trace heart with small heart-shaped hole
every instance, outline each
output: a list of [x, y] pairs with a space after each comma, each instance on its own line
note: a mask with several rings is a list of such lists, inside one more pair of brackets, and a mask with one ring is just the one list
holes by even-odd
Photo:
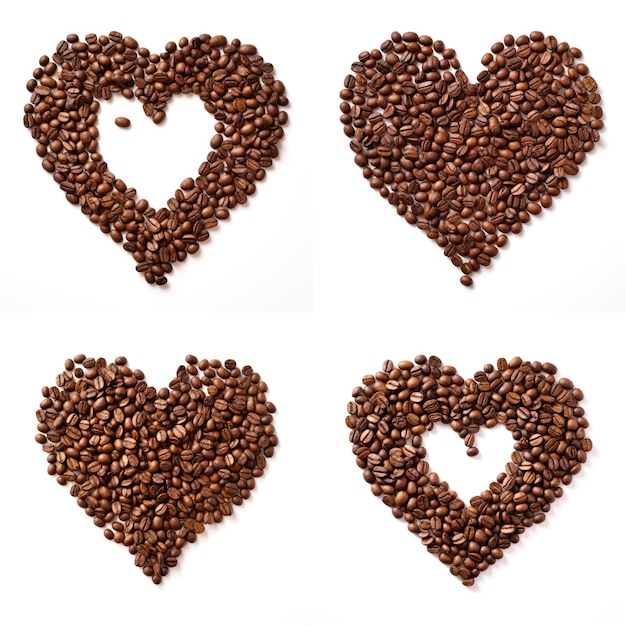
[[[78, 205], [82, 213], [132, 255], [137, 269], [149, 283], [164, 285], [174, 266], [196, 252], [220, 221], [227, 219], [234, 208], [246, 202], [273, 163], [288, 119], [285, 108], [288, 102], [283, 82], [275, 78], [273, 65], [264, 61], [254, 45], [207, 34], [168, 43], [160, 54], [153, 54], [131, 37], [113, 31], [107, 36], [87, 35], [84, 40], [73, 34], [60, 42], [51, 58], [44, 55], [26, 86], [32, 97], [25, 108], [24, 123], [37, 143], [37, 153], [45, 170], [51, 173], [70, 203]], [[216, 119], [215, 134], [206, 141], [208, 151], [204, 161], [180, 183], [165, 207], [154, 207], [133, 188], [109, 170], [105, 156], [99, 152], [98, 114], [101, 102], [120, 97], [139, 100], [145, 114], [158, 124], [164, 121], [168, 104], [173, 97], [191, 93], [200, 98], [207, 112]], [[127, 128], [128, 120], [119, 122]]]
[[[414, 361], [385, 362], [381, 371], [365, 377], [353, 391], [346, 418], [354, 455], [373, 493], [390, 507], [394, 516], [405, 521], [409, 530], [467, 586], [472, 586], [479, 574], [502, 558], [505, 550], [520, 539], [526, 528], [544, 521], [552, 505], [580, 471], [593, 444], [586, 434], [588, 422], [580, 402], [584, 396], [569, 378], [557, 377], [557, 368], [551, 363], [529, 362], [517, 357], [510, 360], [499, 359], [496, 366], [488, 365], [468, 379], [464, 379], [453, 366], [443, 365], [439, 357], [419, 355]], [[464, 442], [471, 457], [478, 454], [474, 439], [481, 428], [503, 427], [511, 433], [513, 445], [508, 459], [502, 463], [501, 470], [482, 491], [465, 502], [427, 460], [428, 433], [435, 427], [450, 427]]]
[[341, 90], [341, 120], [356, 162], [372, 188], [385, 198], [408, 223], [416, 226], [439, 245], [452, 263], [462, 271], [461, 283], [469, 287], [473, 282], [471, 274], [490, 264], [510, 235], [519, 234], [525, 225], [565, 189], [599, 139], [603, 125], [598, 86], [581, 58], [581, 50], [538, 31], [515, 38], [509, 34], [480, 59], [484, 67], [475, 84], [468, 81], [454, 50], [424, 34], [395, 32], [377, 49], [361, 52]]
[[90, 358], [80, 355], [66, 361], [64, 371], [57, 376], [56, 385], [43, 388], [43, 399], [37, 412], [38, 428], [36, 439], [48, 456], [48, 471], [61, 485], [71, 485], [70, 493], [98, 527], [104, 528], [105, 537], [128, 547], [138, 567], [157, 584], [176, 565], [184, 547], [204, 531], [206, 525], [220, 523], [250, 496], [278, 442], [273, 423], [274, 405], [266, 399], [267, 385], [249, 365], [239, 368], [234, 360], [199, 360], [190, 354], [167, 387], [158, 390], [148, 385], [141, 370], [131, 368], [123, 356], [110, 363], [103, 358]]

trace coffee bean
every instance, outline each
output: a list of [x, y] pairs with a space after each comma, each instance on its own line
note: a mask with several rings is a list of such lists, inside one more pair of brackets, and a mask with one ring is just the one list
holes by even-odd
[[80, 355], [65, 361], [65, 369], [57, 378], [58, 386], [42, 388], [43, 399], [37, 412], [38, 430], [36, 441], [48, 455], [48, 471], [62, 484], [71, 483], [70, 493], [98, 527], [104, 527], [105, 537], [128, 547], [138, 566], [158, 584], [175, 564], [185, 543], [192, 543], [207, 524], [219, 523], [247, 498], [261, 475], [278, 442], [273, 423], [274, 405], [266, 400], [267, 385], [249, 365], [239, 369], [233, 359], [227, 359], [224, 364], [188, 355], [167, 388], [158, 391], [146, 383], [142, 371], [128, 368], [126, 357], [118, 357], [113, 363]]
[[[592, 449], [591, 440], [584, 435], [588, 422], [579, 403], [584, 396], [569, 378], [556, 378], [557, 368], [552, 363], [528, 362], [519, 357], [497, 359], [497, 366], [487, 365], [471, 379], [463, 379], [454, 367], [443, 365], [439, 357], [419, 355], [412, 361], [384, 361], [380, 372], [362, 377], [363, 384], [353, 389], [346, 420], [355, 457], [372, 492], [391, 508], [394, 517], [404, 519], [410, 532], [415, 533], [431, 553], [436, 554], [465, 585], [471, 585], [480, 574], [502, 557], [504, 549], [517, 542], [525, 528], [544, 521], [552, 503], [562, 495], [562, 485], [569, 485]], [[475, 435], [481, 427], [505, 426], [511, 433], [514, 442], [510, 460], [489, 488], [465, 503], [426, 461], [427, 452], [423, 440], [426, 433], [439, 423], [445, 423], [462, 438], [471, 457], [477, 454]]]
[[568, 184], [568, 176], [575, 176], [586, 155], [597, 143], [603, 124], [597, 83], [578, 59], [580, 51], [537, 31], [530, 37], [506, 37], [481, 58], [484, 68], [475, 84], [469, 83], [453, 50], [427, 36], [394, 33], [380, 48], [360, 53], [339, 94], [342, 125], [354, 158], [372, 188], [387, 200], [407, 222], [425, 232], [463, 274], [461, 284], [472, 286], [471, 274], [490, 264], [510, 234], [519, 234], [534, 214], [538, 215]]
[[[136, 262], [136, 269], [149, 284], [164, 285], [174, 265], [199, 251], [199, 243], [209, 240], [209, 232], [238, 205], [245, 203], [276, 158], [288, 116], [284, 109], [288, 104], [284, 84], [275, 77], [272, 65], [263, 61], [254, 45], [207, 34], [168, 43], [162, 55], [152, 54], [134, 39], [113, 30], [108, 36], [80, 38], [73, 33], [59, 43], [52, 59], [41, 57], [37, 68], [26, 86], [31, 98], [24, 108], [24, 124], [37, 143], [36, 151], [45, 170], [53, 175], [69, 202], [79, 205], [82, 212], [105, 233], [131, 253]], [[145, 114], [156, 124], [164, 123], [169, 100], [181, 94], [196, 94], [204, 103], [205, 108], [218, 122], [215, 135], [208, 140], [211, 150], [198, 169], [199, 177], [188, 177], [164, 208], [157, 211], [137, 195], [137, 191], [112, 174], [98, 149], [98, 116], [101, 102], [119, 94], [140, 100]], [[131, 120], [120, 116], [114, 121], [119, 127], [128, 128]], [[228, 183], [214, 177], [218, 170], [222, 177], [231, 177]]]

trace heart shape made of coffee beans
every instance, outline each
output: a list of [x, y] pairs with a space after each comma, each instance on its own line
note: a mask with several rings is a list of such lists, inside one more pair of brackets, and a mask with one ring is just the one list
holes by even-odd
[[509, 34], [480, 59], [485, 68], [471, 84], [461, 68], [454, 50], [428, 36], [396, 32], [376, 50], [361, 52], [340, 93], [341, 120], [356, 162], [372, 188], [378, 191], [408, 223], [424, 231], [463, 274], [461, 281], [466, 287], [474, 283], [471, 274], [490, 263], [511, 234], [520, 234], [524, 225], [551, 203], [568, 184], [598, 140], [603, 123], [597, 84], [582, 61], [580, 50], [537, 31], [515, 38]]
[[249, 365], [239, 369], [234, 360], [199, 360], [190, 354], [167, 387], [157, 390], [147, 385], [140, 370], [132, 370], [123, 356], [113, 362], [79, 355], [65, 362], [65, 370], [57, 376], [56, 386], [42, 388], [43, 399], [37, 412], [38, 428], [37, 441], [48, 455], [48, 471], [62, 485], [71, 484], [70, 492], [96, 525], [104, 528], [105, 537], [126, 546], [135, 557], [135, 564], [157, 584], [175, 566], [184, 546], [195, 541], [206, 525], [221, 522], [249, 497], [277, 443], [273, 421], [274, 405], [266, 399], [267, 385]]
[[[465, 381], [454, 367], [443, 365], [439, 357], [419, 355], [414, 361], [386, 362], [377, 374], [363, 377], [362, 384], [354, 389], [346, 420], [356, 460], [373, 493], [392, 509], [393, 516], [404, 520], [412, 533], [468, 587], [479, 575], [503, 556], [504, 550], [519, 541], [526, 528], [543, 521], [551, 506], [579, 471], [593, 445], [585, 433], [588, 423], [580, 403], [584, 395], [569, 379], [556, 377], [557, 369], [552, 363], [529, 362], [516, 357], [509, 361], [499, 359], [496, 366], [489, 365]], [[445, 480], [429, 467], [424, 437], [437, 422], [450, 427], [464, 440], [469, 456], [478, 454], [473, 440], [480, 428], [502, 425], [511, 432], [514, 443], [512, 452], [502, 471], [488, 487], [465, 503]]]
[[[161, 54], [152, 54], [131, 37], [112, 31], [108, 36], [87, 35], [84, 41], [73, 33], [60, 42], [51, 58], [43, 56], [27, 85], [31, 100], [25, 107], [24, 124], [37, 142], [37, 153], [45, 170], [53, 175], [69, 202], [79, 206], [82, 213], [133, 256], [137, 269], [149, 283], [164, 284], [174, 265], [197, 251], [213, 229], [238, 205], [245, 203], [278, 155], [278, 147], [288, 118], [284, 107], [288, 104], [284, 84], [274, 76], [274, 68], [259, 55], [255, 46], [221, 36], [202, 35], [168, 43]], [[195, 175], [185, 178], [165, 207], [157, 208], [137, 196], [137, 191], [111, 172], [98, 147], [98, 114], [101, 102], [117, 95], [142, 102], [145, 114], [158, 124], [164, 121], [167, 103], [179, 94], [196, 94], [204, 103], [204, 108], [216, 119], [215, 136], [206, 140], [211, 149]]]

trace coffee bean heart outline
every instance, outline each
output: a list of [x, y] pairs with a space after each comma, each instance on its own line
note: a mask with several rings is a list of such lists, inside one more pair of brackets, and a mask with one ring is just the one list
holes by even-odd
[[[581, 469], [593, 444], [584, 431], [589, 425], [580, 403], [584, 395], [569, 379], [556, 377], [557, 369], [553, 364], [500, 358], [496, 366], [488, 365], [465, 381], [454, 367], [443, 365], [439, 357], [419, 355], [414, 361], [386, 362], [378, 373], [363, 377], [362, 383], [353, 390], [346, 420], [356, 461], [373, 493], [392, 509], [393, 516], [404, 520], [409, 530], [467, 586], [471, 586], [479, 575], [503, 556], [504, 550], [519, 541], [526, 528], [544, 521], [553, 503]], [[449, 426], [464, 440], [470, 456], [475, 455], [474, 436], [483, 425], [489, 428], [501, 424], [511, 432], [514, 442], [511, 459], [492, 483], [466, 505], [446, 481], [428, 465], [424, 436], [437, 422]]]
[[[283, 136], [288, 117], [283, 107], [288, 105], [284, 84], [275, 78], [273, 65], [265, 62], [254, 45], [207, 34], [168, 43], [161, 54], [152, 54], [133, 38], [112, 31], [108, 36], [87, 35], [84, 41], [73, 33], [59, 43], [52, 57], [43, 56], [26, 86], [32, 97], [25, 107], [24, 123], [37, 143], [37, 153], [45, 170], [53, 175], [69, 202], [79, 206], [82, 213], [133, 256], [137, 269], [149, 283], [164, 285], [175, 264], [196, 253], [214, 228], [238, 205], [245, 203], [278, 155], [278, 145]], [[178, 94], [196, 94], [204, 103], [205, 108], [217, 121], [214, 138], [206, 138], [211, 149], [195, 175], [184, 179], [165, 208], [154, 208], [131, 187], [111, 172], [98, 147], [98, 113], [101, 100], [108, 100], [117, 94], [141, 101], [145, 113], [156, 123], [163, 122], [168, 101]]]
[[138, 567], [157, 584], [176, 565], [183, 548], [205, 530], [205, 525], [220, 523], [250, 496], [278, 442], [273, 423], [274, 405], [266, 399], [267, 385], [249, 365], [239, 369], [234, 360], [207, 360], [188, 355], [167, 388], [158, 390], [147, 385], [142, 370], [131, 369], [125, 357], [119, 357], [113, 362], [79, 355], [66, 361], [64, 371], [56, 377], [56, 386], [42, 388], [43, 399], [37, 412], [38, 432], [36, 439], [48, 456], [48, 473], [56, 476], [61, 485], [71, 484], [70, 493], [98, 527], [104, 528], [105, 537], [128, 547]]
[[345, 79], [340, 95], [341, 119], [357, 163], [371, 187], [379, 192], [409, 224], [417, 226], [439, 245], [452, 263], [462, 271], [461, 283], [469, 287], [473, 282], [471, 274], [490, 264], [510, 235], [521, 233], [524, 224], [552, 204], [598, 141], [603, 124], [598, 87], [585, 64], [580, 61], [581, 51], [536, 30], [528, 36], [506, 36], [503, 42], [497, 43], [480, 59], [485, 68], [471, 84], [452, 49], [426, 35], [394, 32], [378, 49], [362, 52]]

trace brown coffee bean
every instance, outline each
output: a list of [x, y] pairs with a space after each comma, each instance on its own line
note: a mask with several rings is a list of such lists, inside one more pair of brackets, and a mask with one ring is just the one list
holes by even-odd
[[[346, 420], [355, 457], [372, 492], [390, 507], [394, 517], [404, 519], [410, 532], [416, 533], [429, 552], [437, 555], [464, 584], [472, 584], [479, 575], [503, 556], [503, 550], [518, 542], [525, 528], [544, 521], [551, 504], [562, 495], [562, 486], [570, 484], [593, 447], [585, 433], [588, 423], [580, 403], [584, 395], [569, 378], [556, 378], [557, 368], [552, 363], [528, 362], [519, 357], [497, 359], [497, 366], [488, 364], [471, 379], [463, 379], [454, 367], [445, 365], [435, 356], [417, 355], [413, 361], [385, 361], [377, 374], [362, 376], [362, 384], [353, 389]], [[462, 438], [470, 456], [477, 455], [476, 434], [481, 428], [501, 425], [511, 431], [514, 442], [511, 460], [488, 488], [465, 504], [424, 458], [428, 455], [424, 439], [436, 423], [448, 425]]]
[[38, 428], [36, 439], [48, 456], [48, 471], [62, 484], [71, 483], [70, 493], [98, 527], [104, 527], [105, 537], [128, 547], [138, 566], [158, 584], [175, 564], [185, 543], [192, 543], [206, 524], [219, 523], [248, 498], [278, 442], [273, 423], [274, 405], [266, 400], [267, 385], [249, 365], [239, 369], [232, 358], [223, 363], [188, 355], [167, 388], [160, 391], [146, 385], [141, 369], [131, 370], [123, 356], [112, 363], [79, 355], [65, 361], [65, 369], [57, 378], [57, 387], [42, 387], [43, 399], [37, 412]]
[[123, 128], [127, 128], [131, 126], [131, 123], [129, 119], [125, 117], [116, 117], [115, 120], [115, 124], [119, 127]]

